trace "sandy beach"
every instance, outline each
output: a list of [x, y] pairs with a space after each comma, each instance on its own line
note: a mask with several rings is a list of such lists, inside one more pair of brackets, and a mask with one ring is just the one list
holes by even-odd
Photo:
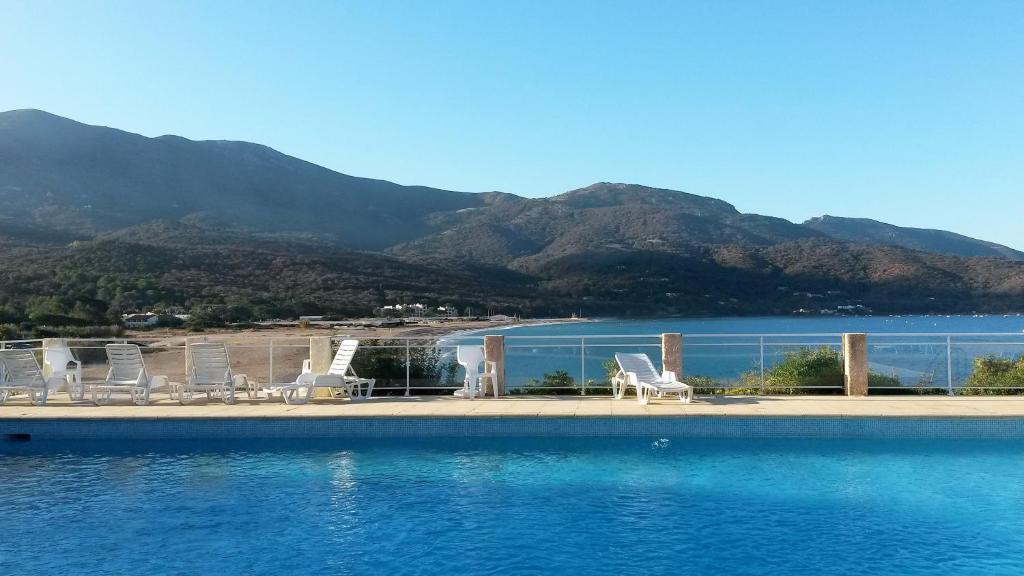
[[[234, 372], [244, 374], [260, 383], [293, 381], [300, 372], [303, 362], [309, 355], [309, 338], [319, 336], [349, 336], [356, 339], [403, 338], [422, 339], [422, 345], [432, 345], [434, 341], [453, 334], [491, 329], [503, 331], [513, 327], [566, 322], [582, 322], [587, 320], [547, 318], [499, 322], [463, 320], [426, 321], [422, 323], [383, 327], [367, 327], [344, 323], [316, 322], [306, 326], [264, 326], [240, 329], [209, 329], [202, 332], [191, 332], [181, 329], [129, 330], [123, 335], [127, 339], [145, 343], [147, 369], [153, 374], [165, 375], [178, 382], [185, 378], [185, 341], [221, 341], [227, 344]], [[98, 344], [94, 350], [79, 348], [77, 343], [72, 343], [83, 362], [84, 377], [88, 380], [104, 378], [107, 367]]]

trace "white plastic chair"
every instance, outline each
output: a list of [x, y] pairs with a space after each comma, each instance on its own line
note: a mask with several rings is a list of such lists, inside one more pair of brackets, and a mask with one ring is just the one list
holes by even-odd
[[103, 383], [92, 383], [88, 385], [92, 401], [98, 405], [108, 404], [113, 393], [129, 394], [133, 403], [137, 405], [147, 405], [152, 391], [166, 390], [170, 394], [171, 390], [167, 376], [149, 376], [139, 347], [134, 344], [106, 344], [105, 349], [108, 359], [109, 371]]
[[[38, 406], [45, 405], [51, 385], [44, 376], [35, 355], [34, 351], [26, 349], [13, 349], [11, 350], [0, 350], [0, 364], [2, 368], [3, 378], [0, 382], [0, 405], [4, 404], [11, 395], [21, 392], [28, 394], [31, 403]], [[59, 380], [53, 380], [59, 386]]]
[[256, 391], [249, 383], [245, 375], [232, 373], [229, 357], [224, 343], [196, 343], [188, 345], [188, 354], [190, 363], [189, 376], [186, 383], [178, 388], [177, 392], [179, 403], [185, 404], [186, 400], [191, 401], [196, 393], [205, 393], [208, 398], [219, 397], [227, 404], [233, 404], [235, 400], [235, 392], [237, 388], [245, 389], [249, 398], [253, 398]]
[[692, 400], [693, 388], [678, 380], [676, 374], [671, 371], [665, 371], [659, 374], [648, 356], [642, 353], [636, 354], [616, 353], [615, 357], [620, 369], [616, 376], [612, 380], [613, 393], [616, 399], [621, 399], [629, 386], [635, 387], [638, 402], [643, 405], [647, 405], [652, 397], [660, 398], [669, 394], [677, 394], [681, 402], [688, 403]]
[[[492, 361], [485, 361], [484, 350], [482, 346], [458, 346], [456, 355], [457, 361], [465, 370], [465, 376], [462, 390], [457, 390], [452, 394], [457, 397], [472, 399], [478, 395], [485, 396], [486, 392], [485, 381], [490, 383], [494, 397], [498, 399], [497, 372], [497, 363]], [[480, 371], [481, 364], [485, 365], [484, 370]]]
[[312, 373], [310, 359], [304, 360], [302, 372], [293, 383], [273, 384], [264, 388], [268, 395], [279, 392], [287, 404], [305, 404], [312, 398], [315, 388], [328, 388], [331, 392], [331, 396], [335, 397], [334, 390], [341, 390], [354, 401], [370, 399], [376, 379], [359, 377], [352, 366], [352, 361], [359, 345], [359, 340], [350, 339], [342, 341], [326, 374]]
[[66, 385], [68, 393], [72, 400], [84, 400], [85, 390], [82, 374], [82, 364], [74, 355], [71, 349], [66, 346], [51, 346], [46, 348], [44, 352], [42, 369], [44, 377], [46, 377], [51, 386], [56, 383], [60, 386]]

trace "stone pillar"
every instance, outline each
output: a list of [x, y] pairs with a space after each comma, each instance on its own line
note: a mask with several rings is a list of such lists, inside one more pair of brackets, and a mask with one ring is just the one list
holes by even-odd
[[678, 333], [662, 333], [661, 338], [662, 362], [663, 370], [675, 372], [677, 378], [682, 380], [683, 376], [682, 341], [682, 334]]
[[844, 366], [844, 391], [847, 396], [866, 396], [868, 392], [868, 371], [866, 334], [860, 333], [843, 333], [842, 338], [842, 350]]
[[[327, 373], [333, 361], [334, 353], [331, 336], [316, 336], [310, 338], [309, 354], [310, 368], [313, 373], [322, 374]], [[330, 389], [325, 388], [319, 388], [314, 391], [314, 397], [318, 398], [331, 397]]]
[[[505, 387], [505, 355], [504, 336], [498, 335], [486, 335], [484, 338], [484, 356], [486, 362], [495, 362], [497, 371], [496, 382], [499, 396], [504, 396], [506, 392]], [[484, 393], [494, 395], [489, 383]]]

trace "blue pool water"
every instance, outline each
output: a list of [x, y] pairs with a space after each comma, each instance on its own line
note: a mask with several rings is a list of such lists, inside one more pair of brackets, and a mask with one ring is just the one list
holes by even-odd
[[496, 439], [299, 442], [232, 444], [142, 444], [114, 449], [84, 446], [0, 443], [0, 573], [13, 575], [60, 574], [558, 574], [937, 574], [1020, 575], [1024, 566], [1024, 441], [680, 440], [641, 439]]

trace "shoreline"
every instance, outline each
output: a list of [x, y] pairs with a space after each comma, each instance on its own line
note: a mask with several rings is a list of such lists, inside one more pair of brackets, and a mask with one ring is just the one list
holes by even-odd
[[116, 339], [125, 339], [171, 341], [177, 340], [179, 344], [184, 344], [185, 339], [199, 339], [205, 337], [244, 338], [256, 337], [285, 339], [294, 338], [304, 338], [328, 335], [366, 339], [407, 338], [436, 338], [440, 340], [487, 331], [501, 331], [525, 327], [597, 322], [597, 319], [547, 318], [537, 318], [504, 323], [496, 323], [485, 320], [475, 321], [456, 320], [424, 324], [412, 324], [388, 327], [362, 327], [331, 325], [318, 326], [304, 329], [287, 326], [237, 329], [223, 328], [192, 332], [179, 329], [125, 330], [124, 334]]

